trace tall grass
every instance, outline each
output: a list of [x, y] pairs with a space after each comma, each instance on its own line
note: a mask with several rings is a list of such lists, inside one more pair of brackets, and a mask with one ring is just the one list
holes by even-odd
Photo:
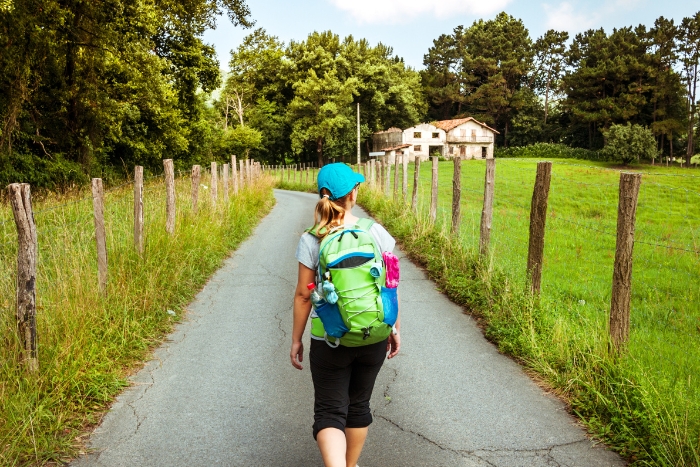
[[133, 189], [127, 185], [107, 192], [105, 203], [109, 273], [108, 296], [100, 296], [97, 285], [96, 252], [91, 198], [84, 195], [61, 200], [49, 199], [35, 205], [39, 247], [37, 282], [37, 312], [40, 370], [35, 374], [27, 373], [19, 361], [19, 350], [14, 313], [16, 261], [16, 234], [10, 211], [4, 206], [0, 212], [0, 308], [0, 465], [39, 465], [71, 459], [81, 448], [80, 438], [87, 426], [98, 422], [108, 403], [127, 383], [126, 378], [182, 317], [187, 304], [229, 253], [237, 247], [274, 203], [271, 193], [271, 179], [265, 177], [257, 186], [245, 188], [225, 206], [220, 195], [218, 210], [210, 207], [208, 190], [200, 190], [200, 210], [192, 213], [190, 197], [191, 184], [188, 178], [176, 179], [177, 223], [174, 236], [165, 233], [165, 191], [162, 177], [147, 182], [144, 195], [145, 215], [145, 251], [140, 258], [133, 248]]
[[[440, 162], [438, 218], [434, 226], [427, 220], [430, 200], [430, 164], [421, 165], [418, 214], [414, 214], [402, 201], [397, 203], [363, 184], [358, 202], [380, 220], [401, 243], [408, 255], [421, 264], [451, 299], [482, 320], [486, 336], [497, 344], [502, 352], [515, 357], [563, 396], [592, 433], [638, 465], [700, 466], [700, 286], [700, 191], [694, 171], [646, 166], [630, 167], [644, 172], [637, 215], [632, 292], [631, 337], [626, 353], [619, 358], [609, 354], [608, 323], [615, 245], [619, 173], [611, 163], [554, 159], [547, 223], [542, 294], [537, 301], [526, 291], [526, 270], [530, 203], [538, 159], [498, 159], [496, 173], [494, 216], [489, 259], [483, 261], [478, 258], [479, 227], [483, 197], [485, 167], [483, 161], [464, 161], [462, 168], [462, 222], [459, 235], [450, 235], [453, 162]], [[412, 191], [413, 164], [409, 165], [409, 198]], [[310, 186], [298, 186], [306, 192]]]

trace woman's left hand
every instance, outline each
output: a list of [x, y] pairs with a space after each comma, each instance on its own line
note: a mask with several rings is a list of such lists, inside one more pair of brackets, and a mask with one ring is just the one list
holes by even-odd
[[397, 355], [400, 349], [401, 344], [400, 337], [400, 332], [395, 334], [392, 332], [389, 336], [387, 343], [387, 352], [389, 353], [387, 358], [390, 359]]

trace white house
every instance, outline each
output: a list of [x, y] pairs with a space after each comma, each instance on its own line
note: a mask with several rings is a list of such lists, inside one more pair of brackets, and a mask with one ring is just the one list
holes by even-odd
[[373, 135], [373, 147], [375, 152], [384, 152], [384, 156], [390, 164], [394, 164], [396, 155], [408, 155], [412, 161], [415, 156], [420, 156], [423, 162], [436, 152], [448, 158], [459, 156], [465, 159], [482, 159], [493, 158], [494, 138], [498, 131], [472, 118], [468, 118], [438, 121], [431, 124], [420, 124], [402, 131], [396, 127]]
[[449, 158], [459, 156], [465, 159], [493, 159], [494, 143], [495, 135], [500, 133], [499, 132], [485, 124], [476, 120], [471, 117], [466, 118], [440, 121], [434, 123], [436, 127], [442, 130], [446, 133], [446, 140], [444, 156]]

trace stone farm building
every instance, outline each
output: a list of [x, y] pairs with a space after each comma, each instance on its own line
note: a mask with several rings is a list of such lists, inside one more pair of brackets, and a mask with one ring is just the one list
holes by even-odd
[[395, 128], [373, 134], [373, 152], [384, 152], [389, 162], [393, 164], [396, 155], [408, 155], [412, 159], [416, 156], [420, 156], [422, 161], [426, 160], [437, 151], [446, 158], [452, 158], [458, 155], [464, 159], [486, 159], [493, 158], [494, 138], [498, 131], [468, 116], [468, 118], [446, 120], [429, 123], [425, 123], [403, 130]]

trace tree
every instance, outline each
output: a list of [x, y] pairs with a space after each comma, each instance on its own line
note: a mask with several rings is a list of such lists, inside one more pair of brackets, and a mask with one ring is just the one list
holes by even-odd
[[542, 37], [538, 38], [534, 45], [534, 51], [535, 55], [533, 72], [529, 81], [530, 87], [537, 92], [544, 92], [545, 97], [544, 106], [544, 123], [546, 126], [549, 110], [549, 98], [552, 88], [558, 89], [564, 66], [564, 59], [566, 50], [566, 46], [569, 36], [567, 32], [560, 32], [553, 30], [548, 30]]
[[694, 153], [694, 134], [696, 122], [697, 110], [697, 84], [700, 77], [700, 11], [692, 17], [683, 18], [681, 25], [681, 37], [680, 46], [681, 60], [684, 78], [687, 90], [687, 112], [688, 118], [687, 135], [686, 162], [690, 168], [690, 161]]
[[264, 29], [257, 29], [243, 39], [237, 49], [231, 51], [230, 72], [220, 97], [218, 105], [222, 112], [222, 117], [225, 127], [230, 123], [227, 109], [237, 109], [238, 124], [247, 125], [259, 131], [263, 137], [260, 144], [249, 149], [255, 157], [272, 162], [291, 152], [290, 139], [290, 129], [286, 122], [286, 109], [293, 95], [290, 73], [290, 63], [285, 57], [285, 47], [277, 37], [268, 35]]
[[161, 160], [164, 152], [182, 162], [208, 154], [212, 127], [203, 116], [205, 108], [201, 94], [216, 87], [219, 80], [218, 64], [212, 47], [203, 43], [201, 37], [205, 29], [214, 26], [217, 15], [226, 11], [235, 24], [250, 26], [249, 12], [244, 0], [166, 0], [155, 2], [140, 0], [111, 0], [108, 4], [78, 0], [15, 0], [0, 3], [0, 173], [8, 173], [5, 168], [62, 160], [80, 165], [84, 174], [108, 174], [118, 167], [138, 163], [154, 170], [162, 170]]
[[590, 30], [576, 36], [566, 56], [566, 61], [569, 68], [563, 79], [564, 89], [567, 96], [563, 104], [566, 111], [570, 113], [573, 125], [584, 125], [588, 132], [588, 147], [593, 148], [597, 130], [607, 130], [612, 124], [630, 121], [641, 124], [648, 124], [646, 110], [651, 97], [651, 86], [653, 82], [645, 38], [646, 31], [627, 28], [615, 29], [609, 37], [602, 29]]
[[352, 123], [352, 119], [348, 118], [347, 109], [353, 101], [353, 95], [357, 86], [357, 78], [351, 78], [343, 82], [339, 80], [335, 70], [326, 71], [320, 78], [314, 69], [310, 69], [306, 77], [295, 82], [293, 86], [296, 95], [288, 107], [288, 114], [292, 124], [292, 132], [291, 136], [292, 148], [297, 152], [301, 151], [305, 143], [315, 141], [317, 160], [319, 167], [324, 165], [324, 158], [323, 149], [324, 141], [336, 137], [339, 130]]
[[625, 164], [642, 159], [652, 159], [656, 157], [658, 152], [653, 134], [649, 129], [637, 124], [633, 125], [629, 123], [625, 125], [612, 124], [609, 129], [604, 131], [606, 142], [603, 153], [611, 159], [618, 160]]
[[422, 82], [430, 105], [429, 112], [430, 117], [440, 120], [448, 119], [453, 116], [462, 112], [462, 106], [466, 101], [466, 93], [460, 81], [459, 68], [461, 62], [458, 50], [456, 39], [463, 27], [459, 26], [453, 35], [447, 35], [443, 34], [433, 41], [433, 45], [424, 57], [423, 62], [425, 68], [421, 73]]
[[502, 12], [492, 20], [477, 20], [468, 29], [461, 26], [455, 28], [452, 35], [442, 35], [436, 40], [424, 59], [425, 70], [422, 74], [425, 91], [430, 103], [429, 115], [443, 119], [459, 117], [470, 115], [502, 129], [503, 140], [506, 144], [512, 119], [524, 105], [528, 97], [523, 94], [532, 65], [532, 42], [522, 21]]

